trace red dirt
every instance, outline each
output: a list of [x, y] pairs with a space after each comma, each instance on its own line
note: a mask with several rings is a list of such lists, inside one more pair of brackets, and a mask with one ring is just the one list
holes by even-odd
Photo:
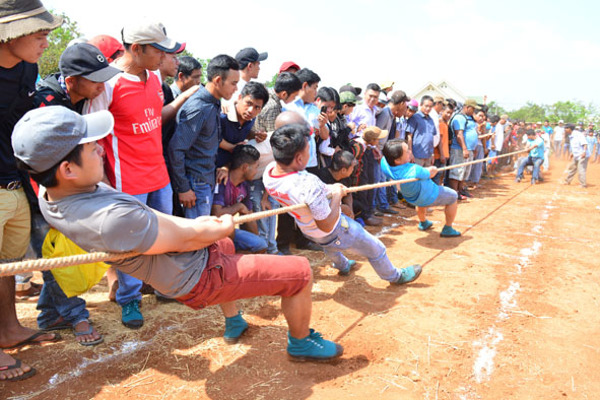
[[[105, 282], [86, 295], [94, 324], [105, 337], [105, 344], [91, 348], [80, 347], [68, 331], [63, 342], [10, 352], [38, 369], [38, 375], [24, 382], [0, 383], [0, 398], [49, 399], [288, 399], [372, 398], [383, 399], [518, 399], [598, 398], [600, 387], [600, 355], [599, 270], [595, 268], [598, 251], [600, 168], [596, 163], [588, 167], [588, 189], [557, 184], [566, 164], [556, 159], [544, 183], [535, 186], [514, 183], [513, 174], [485, 182], [474, 192], [475, 198], [460, 206], [456, 226], [464, 235], [457, 239], [440, 239], [443, 212], [436, 208], [429, 218], [436, 223], [432, 232], [418, 232], [415, 212], [407, 208], [397, 217], [386, 217], [386, 224], [394, 227], [380, 236], [399, 267], [418, 262], [425, 266], [420, 280], [404, 287], [392, 287], [378, 278], [368, 263], [360, 262], [357, 272], [346, 278], [338, 277], [321, 253], [300, 252], [311, 259], [315, 277], [312, 327], [345, 346], [344, 358], [334, 364], [290, 363], [284, 354], [286, 326], [276, 298], [264, 298], [241, 302], [252, 328], [238, 345], [227, 346], [221, 338], [225, 323], [217, 307], [197, 312], [178, 304], [158, 304], [153, 296], [144, 296], [142, 311], [147, 321], [140, 331], [131, 331], [121, 326], [119, 308], [108, 300]], [[35, 326], [35, 304], [23, 302], [18, 304], [19, 317], [26, 326]]]

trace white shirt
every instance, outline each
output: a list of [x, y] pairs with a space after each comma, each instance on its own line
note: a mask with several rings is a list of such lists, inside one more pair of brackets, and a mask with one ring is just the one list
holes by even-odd
[[433, 146], [435, 147], [439, 145], [440, 140], [439, 121], [440, 117], [435, 108], [432, 108], [430, 112], [429, 111], [429, 115], [435, 124], [436, 134], [433, 138]]
[[497, 123], [495, 129], [494, 145], [498, 153], [501, 152], [503, 146], [505, 125], [503, 125], [499, 123]]
[[[327, 197], [330, 191], [329, 186], [324, 183], [315, 175], [309, 173], [304, 170], [285, 174], [279, 176], [271, 174], [276, 163], [274, 162], [267, 166], [263, 175], [263, 181], [266, 191], [277, 201], [283, 206], [288, 206], [298, 204], [307, 204], [309, 208], [304, 208], [288, 213], [295, 219], [297, 224], [300, 229], [306, 236], [314, 238], [323, 238], [332, 232], [324, 232], [317, 227], [315, 220], [323, 220], [327, 218], [331, 212], [330, 201]], [[338, 221], [341, 215], [341, 211], [337, 217]], [[336, 222], [332, 231], [338, 226]]]
[[584, 134], [578, 130], [574, 130], [570, 137], [570, 144], [574, 159], [575, 158], [579, 158], [587, 152], [584, 150], [584, 146], [587, 146], [587, 141]]
[[564, 132], [564, 127], [556, 126], [554, 129], [554, 140], [557, 141], [562, 141], [564, 140], [564, 136], [565, 130]]

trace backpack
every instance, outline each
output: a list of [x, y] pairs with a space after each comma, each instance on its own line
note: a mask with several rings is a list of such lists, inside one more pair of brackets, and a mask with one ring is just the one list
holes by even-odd
[[448, 123], [448, 143], [452, 143], [456, 135], [453, 126], [453, 122], [456, 117], [456, 116], [461, 115], [464, 117], [468, 124], [468, 119], [466, 115], [462, 112], [458, 112], [453, 115]]

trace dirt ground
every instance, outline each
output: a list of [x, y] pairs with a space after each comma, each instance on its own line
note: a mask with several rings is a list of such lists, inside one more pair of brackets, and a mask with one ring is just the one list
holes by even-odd
[[[400, 216], [385, 218], [386, 228], [373, 230], [386, 245], [390, 256], [399, 267], [419, 262], [425, 267], [421, 278], [413, 284], [396, 288], [379, 279], [366, 261], [360, 260], [358, 270], [347, 278], [338, 277], [321, 252], [299, 252], [311, 260], [315, 277], [312, 327], [345, 346], [344, 356], [334, 364], [292, 363], [285, 357], [286, 325], [276, 298], [264, 298], [241, 302], [251, 328], [239, 344], [228, 346], [223, 342], [224, 320], [216, 307], [197, 312], [178, 304], [158, 304], [153, 296], [144, 296], [142, 309], [146, 321], [143, 328], [134, 332], [120, 325], [120, 308], [107, 300], [107, 288], [104, 282], [85, 295], [94, 324], [105, 337], [105, 343], [91, 348], [76, 345], [72, 334], [66, 330], [60, 343], [28, 347], [11, 353], [39, 370], [34, 378], [17, 383], [0, 383], [0, 399], [296, 399], [597, 399], [600, 392], [600, 272], [598, 268], [600, 212], [600, 164], [588, 166], [588, 189], [580, 188], [576, 181], [569, 186], [557, 184], [567, 162], [555, 160], [543, 183], [533, 186], [524, 182], [517, 184], [511, 174], [484, 182], [474, 193], [476, 197], [460, 205], [455, 226], [464, 233], [459, 239], [440, 239], [439, 232], [443, 223], [442, 209], [435, 209], [429, 217], [435, 223], [433, 231], [418, 232], [414, 210], [403, 209]], [[21, 302], [17, 305], [22, 324], [35, 327], [35, 303]]]

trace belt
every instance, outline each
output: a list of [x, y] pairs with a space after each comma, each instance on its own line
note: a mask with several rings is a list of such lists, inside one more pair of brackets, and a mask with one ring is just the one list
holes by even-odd
[[12, 181], [5, 185], [4, 184], [0, 184], [0, 189], [13, 190], [17, 190], [21, 188], [22, 187], [22, 183], [19, 181]]

